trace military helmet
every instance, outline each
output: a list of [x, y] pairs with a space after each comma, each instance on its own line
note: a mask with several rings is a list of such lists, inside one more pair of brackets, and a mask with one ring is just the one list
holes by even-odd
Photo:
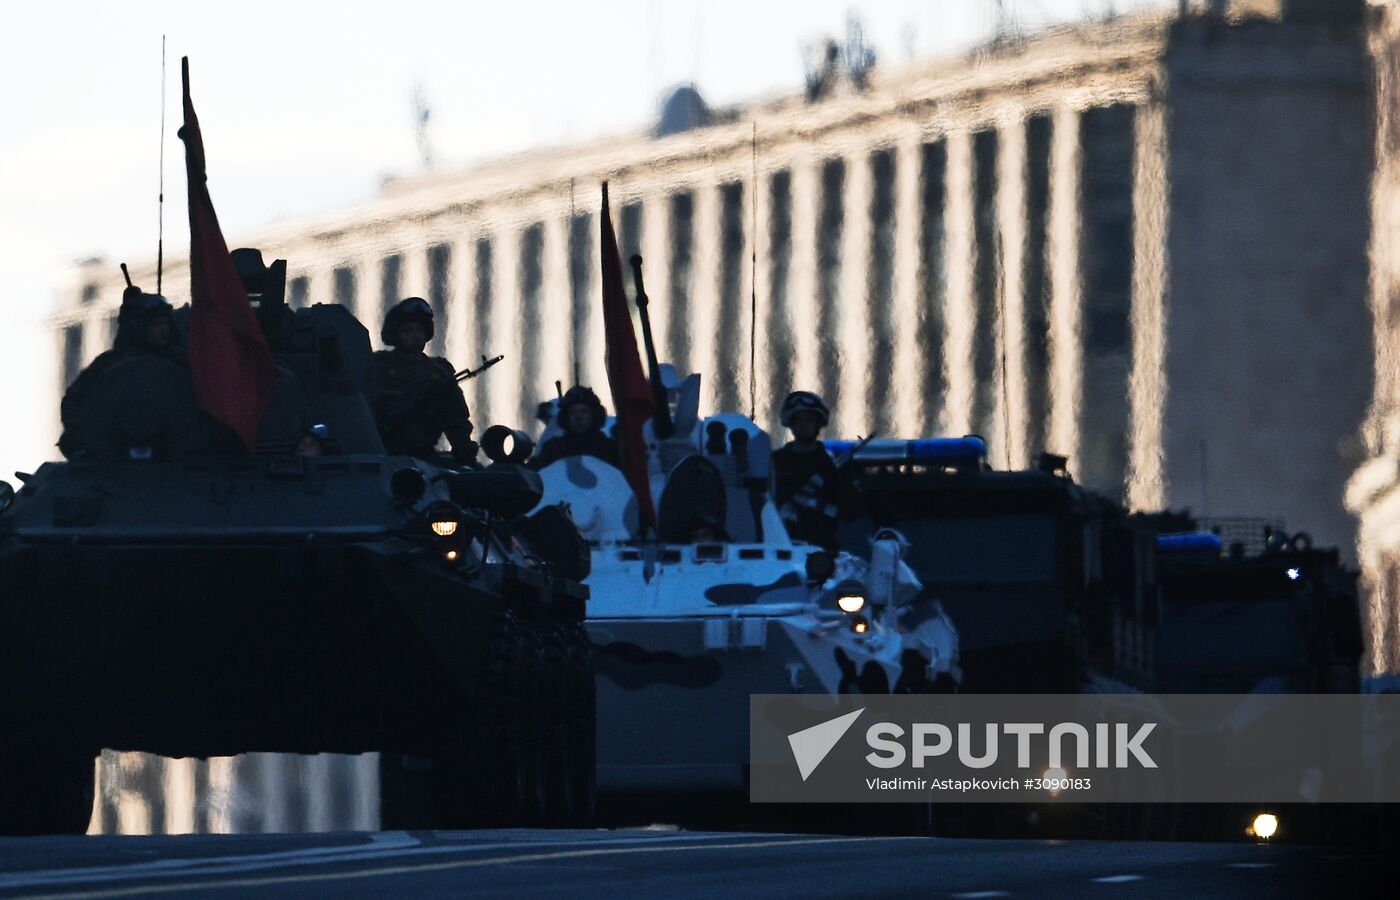
[[381, 331], [381, 340], [385, 345], [396, 346], [397, 338], [396, 332], [401, 325], [415, 318], [424, 321], [427, 327], [429, 341], [434, 337], [434, 313], [428, 302], [419, 297], [409, 297], [402, 300], [389, 310], [385, 317]]
[[795, 391], [788, 395], [781, 408], [780, 417], [781, 424], [785, 427], [791, 427], [793, 416], [800, 412], [810, 412], [816, 414], [822, 426], [826, 426], [829, 422], [829, 411], [823, 400], [818, 394], [808, 391]]
[[172, 308], [167, 299], [160, 295], [143, 293], [138, 287], [130, 286], [125, 289], [118, 315], [118, 325], [121, 326], [152, 315], [172, 316]]
[[578, 404], [586, 405], [592, 412], [594, 416], [595, 427], [602, 427], [606, 420], [607, 414], [600, 400], [591, 388], [577, 384], [566, 391], [559, 402], [558, 407], [561, 425], [569, 407]]

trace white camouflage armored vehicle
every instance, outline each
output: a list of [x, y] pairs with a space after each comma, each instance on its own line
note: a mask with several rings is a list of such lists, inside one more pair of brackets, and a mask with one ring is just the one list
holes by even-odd
[[637, 500], [621, 470], [593, 456], [567, 456], [540, 469], [545, 488], [540, 507], [564, 504], [592, 551], [587, 629], [593, 643], [597, 677], [598, 786], [601, 792], [650, 794], [744, 789], [746, 782], [750, 693], [866, 693], [952, 691], [959, 680], [956, 631], [937, 603], [923, 597], [920, 582], [903, 560], [907, 542], [890, 528], [872, 534], [868, 560], [791, 540], [770, 494], [770, 437], [747, 417], [729, 412], [698, 419], [699, 376], [693, 375], [680, 384], [666, 372], [675, 419], [672, 436], [658, 441], [648, 424], [648, 464], [657, 518], [656, 532], [640, 533]]

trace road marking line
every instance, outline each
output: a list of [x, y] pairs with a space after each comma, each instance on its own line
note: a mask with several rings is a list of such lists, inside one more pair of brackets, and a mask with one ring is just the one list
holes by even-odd
[[1095, 883], [1109, 884], [1124, 883], [1142, 880], [1143, 876], [1132, 874], [1107, 876], [1090, 879]]
[[260, 854], [214, 857], [189, 857], [95, 867], [40, 870], [0, 876], [0, 890], [49, 885], [72, 885], [121, 880], [226, 874], [294, 866], [309, 866], [394, 857], [462, 853], [568, 844], [591, 844], [620, 845], [687, 840], [700, 841], [733, 839], [729, 834], [701, 835], [654, 835], [593, 841], [551, 841], [525, 840], [472, 844], [457, 843], [422, 846], [420, 841], [400, 832], [390, 832], [395, 838], [337, 847], [313, 847]]
[[417, 866], [405, 865], [324, 873], [237, 879], [225, 881], [191, 881], [74, 893], [27, 895], [30, 900], [75, 900], [173, 893], [182, 891], [250, 888], [408, 874], [416, 874], [522, 863], [630, 854], [706, 850], [736, 850], [893, 840], [907, 840], [920, 838], [878, 837], [824, 837], [820, 838], [734, 843], [725, 844], [709, 843], [658, 846], [659, 841], [651, 841], [648, 846], [612, 847], [528, 854], [517, 854], [479, 859], [458, 860]]
[[993, 898], [1010, 896], [1009, 892], [997, 890], [985, 890], [979, 891], [954, 893], [949, 896], [961, 900], [979, 900], [979, 898]]
[[1230, 868], [1251, 869], [1258, 869], [1271, 868], [1277, 865], [1271, 862], [1238, 862], [1226, 865]]

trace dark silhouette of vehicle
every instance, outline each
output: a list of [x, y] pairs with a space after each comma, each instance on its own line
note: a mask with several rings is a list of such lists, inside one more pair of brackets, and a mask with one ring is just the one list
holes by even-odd
[[[940, 602], [959, 633], [963, 693], [1071, 693], [1083, 690], [1144, 690], [1152, 688], [1152, 644], [1159, 616], [1159, 595], [1153, 567], [1153, 530], [1129, 517], [1120, 505], [1071, 481], [1062, 457], [1044, 456], [1034, 469], [1001, 472], [987, 467], [985, 443], [978, 437], [950, 439], [873, 440], [854, 453], [848, 468], [861, 509], [841, 530], [843, 547], [856, 547], [872, 527], [897, 527], [911, 542], [908, 562], [923, 583], [925, 592]], [[843, 442], [828, 442], [835, 452], [845, 449]]]
[[[110, 362], [65, 411], [67, 459], [21, 475], [19, 491], [0, 485], [0, 811], [3, 833], [83, 831], [90, 820], [95, 755], [103, 748], [200, 757], [255, 751], [383, 753], [385, 826], [571, 822], [589, 816], [593, 792], [593, 679], [589, 645], [583, 629], [588, 555], [570, 521], [556, 509], [525, 518], [542, 493], [538, 476], [519, 465], [522, 438], [499, 426], [482, 436], [494, 463], [481, 471], [385, 454], [363, 393], [369, 335], [345, 308], [269, 309], [281, 295], [263, 291], [259, 320], [276, 313], [276, 390], [251, 455], [196, 404], [189, 370], [178, 355], [133, 355]], [[410, 808], [391, 792], [404, 757], [430, 760], [431, 820], [410, 822]]]

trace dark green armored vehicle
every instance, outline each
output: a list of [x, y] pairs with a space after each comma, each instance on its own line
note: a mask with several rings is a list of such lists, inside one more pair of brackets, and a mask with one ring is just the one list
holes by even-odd
[[[251, 751], [383, 753], [386, 785], [402, 758], [431, 773], [431, 822], [386, 821], [385, 826], [565, 822], [589, 814], [593, 789], [593, 677], [583, 621], [588, 556], [569, 520], [555, 509], [524, 519], [541, 495], [538, 477], [508, 460], [509, 433], [489, 430], [483, 441], [496, 463], [481, 471], [385, 454], [363, 393], [370, 348], [366, 330], [342, 307], [285, 308], [280, 291], [262, 291], [259, 315], [274, 353], [278, 384], [254, 454], [230, 446], [230, 433], [196, 406], [189, 369], [177, 354], [126, 354], [108, 358], [64, 404], [66, 462], [48, 463], [0, 495], [0, 833], [83, 831], [91, 811], [95, 755], [103, 748], [205, 758]], [[404, 805], [385, 797], [385, 820]]]

